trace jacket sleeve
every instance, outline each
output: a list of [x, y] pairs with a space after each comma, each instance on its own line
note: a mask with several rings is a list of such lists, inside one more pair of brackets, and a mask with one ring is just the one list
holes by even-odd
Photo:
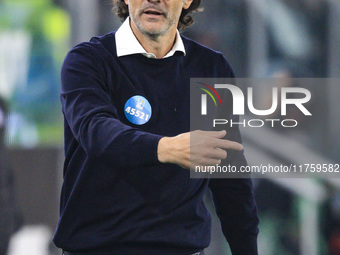
[[[259, 222], [257, 214], [257, 209], [254, 197], [252, 181], [249, 175], [242, 178], [228, 178], [228, 176], [222, 179], [212, 179], [209, 181], [209, 185], [216, 211], [221, 223], [223, 233], [230, 246], [233, 255], [257, 255], [257, 246], [258, 224]], [[243, 152], [237, 151], [228, 151], [228, 158], [222, 164], [226, 166], [230, 165], [235, 166], [237, 170], [242, 166], [247, 165]], [[233, 140], [241, 143], [239, 128], [228, 130], [227, 139]]]
[[213, 200], [215, 205], [216, 211], [221, 223], [223, 233], [230, 246], [233, 255], [257, 255], [257, 246], [258, 222], [257, 211], [252, 191], [252, 183], [251, 179], [213, 179], [210, 183], [210, 188], [212, 192]]
[[[259, 222], [257, 213], [257, 209], [254, 197], [252, 181], [249, 175], [243, 175], [241, 179], [234, 176], [216, 179], [210, 179], [209, 186], [217, 214], [220, 220], [223, 233], [230, 246], [233, 255], [258, 255], [257, 246], [258, 224]], [[222, 165], [227, 166], [234, 166], [238, 169], [247, 164], [243, 151], [228, 150], [228, 155], [227, 159], [222, 161]], [[240, 132], [237, 124], [232, 127], [227, 128], [227, 134], [226, 139], [242, 143]], [[228, 103], [228, 114], [235, 124], [239, 121], [239, 117], [231, 114], [232, 102], [232, 98], [228, 98], [224, 100]], [[227, 77], [234, 78], [234, 74], [228, 62], [223, 58], [225, 68], [224, 73], [226, 73]], [[231, 95], [223, 95], [227, 97]]]
[[75, 139], [86, 153], [89, 156], [100, 158], [104, 157], [112, 159], [112, 166], [129, 167], [158, 163], [157, 151], [158, 143], [161, 138], [161, 136], [142, 131], [124, 124], [118, 119], [117, 110], [111, 100], [108, 89], [109, 85], [105, 83], [105, 66], [97, 51], [92, 45], [88, 45], [84, 43], [73, 48], [66, 57], [62, 68], [61, 77], [62, 86], [61, 97], [62, 106], [66, 124], [68, 125]]

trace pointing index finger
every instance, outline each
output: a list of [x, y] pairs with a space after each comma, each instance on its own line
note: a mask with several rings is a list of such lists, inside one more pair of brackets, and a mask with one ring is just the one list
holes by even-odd
[[243, 149], [243, 145], [237, 142], [223, 139], [219, 139], [217, 142], [217, 146], [215, 147], [223, 149], [229, 149], [233, 150], [242, 151]]

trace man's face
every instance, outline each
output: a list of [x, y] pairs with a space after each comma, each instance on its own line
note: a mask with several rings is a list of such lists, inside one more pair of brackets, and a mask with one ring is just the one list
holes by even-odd
[[178, 22], [183, 8], [188, 9], [192, 1], [193, 0], [124, 0], [128, 6], [131, 20], [137, 29], [142, 33], [149, 36], [156, 37], [160, 35], [164, 35], [173, 28], [173, 29], [177, 28]]

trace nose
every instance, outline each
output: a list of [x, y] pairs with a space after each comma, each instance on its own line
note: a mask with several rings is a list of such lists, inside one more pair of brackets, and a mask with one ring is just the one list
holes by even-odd
[[159, 0], [148, 0], [148, 2], [155, 3], [159, 3], [161, 1]]

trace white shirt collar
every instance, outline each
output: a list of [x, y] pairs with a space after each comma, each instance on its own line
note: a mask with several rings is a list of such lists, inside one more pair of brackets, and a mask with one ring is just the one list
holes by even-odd
[[[153, 53], [149, 53], [145, 51], [145, 50], [134, 35], [129, 23], [129, 16], [117, 31], [115, 35], [117, 55], [119, 57], [134, 54], [142, 54], [149, 58], [157, 58]], [[182, 40], [177, 29], [175, 45], [173, 47], [164, 58], [170, 57], [174, 55], [176, 51], [180, 51], [186, 54], [185, 48]]]

